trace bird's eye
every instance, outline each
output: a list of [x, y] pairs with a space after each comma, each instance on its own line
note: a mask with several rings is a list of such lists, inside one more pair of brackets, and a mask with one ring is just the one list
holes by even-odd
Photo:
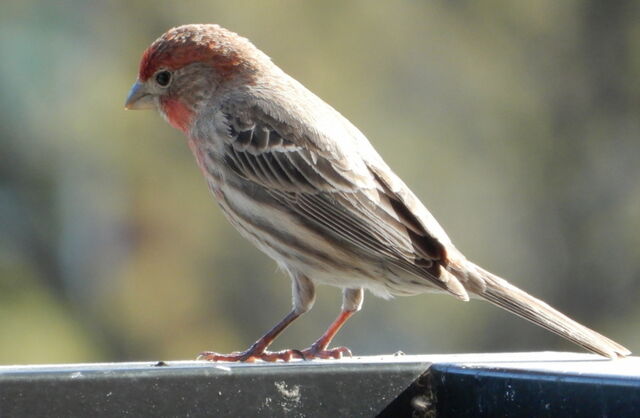
[[161, 71], [156, 74], [155, 79], [158, 85], [162, 87], [167, 87], [171, 81], [171, 73], [168, 71]]

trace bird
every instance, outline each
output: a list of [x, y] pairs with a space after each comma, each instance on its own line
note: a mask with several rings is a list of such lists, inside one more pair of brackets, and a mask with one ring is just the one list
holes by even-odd
[[[362, 308], [364, 289], [381, 298], [443, 292], [462, 302], [474, 298], [484, 300], [530, 321], [594, 353], [613, 359], [630, 355], [629, 349], [573, 320], [538, 299], [468, 260], [454, 245], [448, 235], [410, 188], [392, 171], [362, 132], [341, 114], [285, 72], [249, 40], [216, 24], [189, 24], [171, 28], [145, 49], [139, 64], [137, 78], [126, 99], [125, 109], [156, 109], [169, 124], [182, 131], [209, 188], [226, 218], [242, 235], [277, 263], [292, 278], [292, 308], [287, 315], [246, 350], [224, 354], [211, 351], [202, 352], [198, 359], [229, 362], [288, 361], [295, 359], [338, 359], [352, 354], [347, 347], [328, 348], [333, 338], [348, 319]], [[315, 285], [330, 285], [342, 289], [341, 312], [319, 339], [304, 350], [291, 349], [269, 352], [268, 347], [292, 322], [311, 309], [315, 301]]]

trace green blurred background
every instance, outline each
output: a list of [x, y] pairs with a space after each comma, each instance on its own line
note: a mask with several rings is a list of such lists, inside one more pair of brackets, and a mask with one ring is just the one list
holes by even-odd
[[[227, 223], [210, 196], [181, 134], [167, 125], [155, 112], [124, 112], [123, 104], [143, 50], [169, 27], [186, 23], [218, 23], [249, 38], [287, 71], [355, 123], [437, 217], [457, 245], [471, 259], [560, 308], [569, 315], [636, 350], [640, 349], [640, 116], [640, 3], [616, 1], [364, 1], [148, 1], [108, 2], [26, 0], [0, 3], [0, 364], [126, 360], [189, 359], [204, 349], [226, 352], [245, 348], [290, 310], [290, 282], [272, 262], [246, 242]], [[355, 354], [544, 350], [580, 350], [565, 341], [483, 302], [459, 303], [451, 297], [428, 295], [384, 301], [368, 295], [362, 308], [335, 341], [350, 346]], [[304, 348], [320, 334], [340, 310], [339, 290], [322, 287], [315, 309], [292, 326], [273, 347]]]

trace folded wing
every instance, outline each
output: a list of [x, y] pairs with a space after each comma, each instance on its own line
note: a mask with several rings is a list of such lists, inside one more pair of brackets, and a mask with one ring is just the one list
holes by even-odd
[[[275, 198], [306, 222], [312, 222], [335, 238], [349, 243], [365, 256], [389, 266], [392, 271], [402, 270], [411, 278], [411, 286], [436, 287], [452, 294], [460, 299], [467, 300], [468, 296], [463, 286], [443, 268], [447, 262], [446, 248], [424, 228], [424, 224], [407, 205], [406, 198], [392, 189], [393, 185], [373, 168], [359, 160], [359, 155], [343, 156], [317, 144], [313, 137], [319, 133], [298, 132], [255, 107], [249, 112], [235, 114], [252, 115], [233, 118], [227, 115], [229, 134], [224, 147], [224, 161], [238, 176], [262, 186]], [[401, 285], [392, 293], [404, 293]]]

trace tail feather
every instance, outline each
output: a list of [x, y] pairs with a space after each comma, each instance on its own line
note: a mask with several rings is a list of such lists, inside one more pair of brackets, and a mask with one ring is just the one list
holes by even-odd
[[475, 293], [480, 297], [506, 310], [532, 322], [590, 351], [612, 359], [628, 356], [631, 352], [625, 347], [571, 319], [550, 306], [546, 303], [532, 296], [510, 284], [505, 280], [469, 262], [469, 267], [472, 276], [484, 283]]

